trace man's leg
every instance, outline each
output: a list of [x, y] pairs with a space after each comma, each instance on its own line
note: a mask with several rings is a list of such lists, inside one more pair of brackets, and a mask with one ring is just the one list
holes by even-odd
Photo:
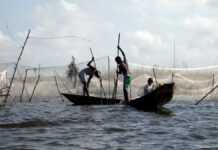
[[123, 90], [125, 102], [126, 104], [129, 100], [128, 95], [128, 88], [127, 79], [128, 78], [124, 77], [123, 84]]
[[88, 83], [84, 82], [84, 91], [85, 95], [89, 96], [89, 92], [88, 89], [87, 84]]
[[128, 92], [126, 88], [123, 89], [125, 101], [127, 103], [129, 100], [128, 96]]
[[84, 86], [86, 86], [84, 82], [82, 83], [83, 85], [83, 96], [87, 95], [86, 94], [86, 87]]

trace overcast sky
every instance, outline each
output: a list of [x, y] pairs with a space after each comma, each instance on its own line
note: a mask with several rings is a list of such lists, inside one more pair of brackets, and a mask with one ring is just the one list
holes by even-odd
[[[15, 61], [25, 37], [27, 31], [30, 27], [32, 32], [22, 59], [22, 64], [35, 66], [39, 64], [44, 66], [55, 65], [63, 65], [69, 63], [73, 54], [80, 62], [91, 58], [89, 50], [91, 46], [96, 57], [109, 56], [116, 56], [117, 35], [121, 31], [121, 46], [125, 51], [128, 58], [129, 62], [150, 65], [157, 64], [161, 66], [172, 66], [173, 62], [173, 42], [175, 39], [176, 55], [176, 65], [179, 67], [195, 67], [213, 65], [218, 64], [218, 0], [0, 0], [0, 62], [8, 62]], [[39, 37], [43, 38], [48, 37], [62, 37], [65, 36], [74, 36], [73, 38], [53, 39], [40, 39]]]

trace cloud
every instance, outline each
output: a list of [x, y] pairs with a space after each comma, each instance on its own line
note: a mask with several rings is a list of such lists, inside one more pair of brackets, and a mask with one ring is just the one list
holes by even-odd
[[[176, 55], [178, 67], [185, 63], [191, 66], [213, 65], [218, 63], [216, 50], [218, 46], [218, 35], [216, 32], [218, 27], [217, 12], [216, 7], [211, 7], [216, 4], [216, 0], [159, 0], [155, 1], [145, 0], [134, 0], [118, 1], [114, 0], [108, 1], [92, 0], [92, 3], [88, 0], [75, 1], [71, 0], [57, 0], [59, 1], [47, 0], [49, 1], [39, 3], [33, 7], [32, 12], [27, 13], [32, 19], [32, 28], [31, 37], [27, 45], [22, 61], [24, 64], [39, 65], [37, 64], [50, 65], [59, 65], [66, 64], [70, 61], [72, 54], [76, 57], [78, 61], [84, 61], [90, 59], [90, 54], [89, 49], [91, 46], [96, 57], [100, 57], [106, 55], [115, 56], [116, 52], [117, 38], [118, 32], [121, 32], [121, 46], [125, 51], [130, 62], [146, 64], [150, 65], [157, 64], [168, 66], [172, 64], [173, 41], [176, 40]], [[14, 33], [21, 44], [25, 36], [23, 29]], [[36, 37], [62, 37], [74, 34], [75, 38], [47, 39], [41, 39]], [[14, 41], [9, 35], [8, 45]], [[205, 55], [211, 56], [211, 60], [205, 59]], [[5, 39], [3, 44], [7, 43]], [[6, 39], [7, 35], [3, 34]]]
[[161, 39], [160, 35], [157, 35], [148, 31], [144, 30], [137, 30], [139, 31], [131, 32], [126, 33], [126, 43], [128, 43], [126, 46], [135, 51], [132, 53], [133, 54], [129, 53], [134, 56], [134, 53], [135, 52], [138, 51], [138, 53], [139, 54], [135, 55], [136, 58], [145, 53], [151, 53], [156, 51], [162, 47], [163, 45], [162, 39]]
[[[100, 46], [108, 41], [101, 42], [101, 38], [107, 39], [107, 35], [103, 34], [107, 34], [113, 26], [107, 22], [103, 22], [99, 21], [96, 17], [91, 15], [87, 13], [79, 6], [66, 0], [62, 0], [58, 1], [50, 1], [43, 5], [37, 6], [33, 13], [34, 21], [36, 24], [35, 28], [33, 28], [29, 44], [30, 49], [26, 54], [26, 62], [31, 61], [27, 59], [30, 58], [32, 62], [37, 63], [47, 64], [48, 65], [57, 64], [57, 59], [59, 64], [65, 64], [70, 61], [72, 55], [79, 59], [79, 61], [83, 61], [89, 59], [90, 55], [89, 48], [93, 46], [94, 52], [100, 56], [105, 53], [100, 49], [95, 50], [98, 40]], [[71, 34], [75, 38], [52, 39], [43, 39], [43, 37], [59, 37], [70, 36]], [[50, 61], [47, 61], [47, 57], [51, 58]], [[38, 38], [33, 37], [42, 37], [42, 39]], [[44, 55], [41, 55], [42, 51]], [[34, 56], [34, 60], [32, 57], [30, 56]]]
[[10, 37], [5, 34], [0, 30], [0, 46], [1, 54], [0, 56], [1, 62], [14, 62], [14, 59], [16, 59], [17, 51], [15, 48], [16, 46], [14, 42]]
[[209, 17], [199, 16], [189, 16], [191, 17], [187, 17], [184, 21], [185, 27], [186, 27], [193, 31], [204, 32], [212, 32], [216, 29], [218, 28], [218, 19]]

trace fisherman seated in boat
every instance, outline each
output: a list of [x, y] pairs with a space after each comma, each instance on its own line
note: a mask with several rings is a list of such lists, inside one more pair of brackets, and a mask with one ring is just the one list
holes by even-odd
[[145, 95], [151, 92], [155, 89], [155, 84], [154, 86], [153, 79], [152, 78], [148, 78], [147, 83], [144, 87], [144, 95]]
[[[89, 92], [88, 90], [90, 82], [93, 76], [94, 76], [100, 79], [101, 82], [100, 70], [99, 72], [96, 68], [97, 67], [92, 66], [91, 64], [94, 60], [94, 56], [88, 63], [87, 65], [88, 67], [84, 69], [79, 72], [79, 76], [80, 80], [83, 85], [83, 95], [85, 96], [89, 96]], [[86, 80], [86, 76], [88, 76], [88, 80]]]
[[115, 60], [118, 66], [117, 74], [122, 74], [123, 76], [123, 90], [125, 101], [126, 104], [129, 100], [128, 95], [128, 88], [130, 84], [131, 80], [130, 78], [128, 65], [127, 60], [125, 54], [122, 49], [119, 46], [117, 47], [120, 52], [121, 52], [123, 56], [123, 61], [120, 56], [115, 57]]

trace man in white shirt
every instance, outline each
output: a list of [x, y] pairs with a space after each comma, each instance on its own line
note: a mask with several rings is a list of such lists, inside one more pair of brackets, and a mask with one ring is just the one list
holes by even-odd
[[154, 86], [153, 79], [152, 78], [148, 78], [147, 83], [144, 87], [144, 95], [145, 95], [151, 92], [155, 89], [155, 84]]

